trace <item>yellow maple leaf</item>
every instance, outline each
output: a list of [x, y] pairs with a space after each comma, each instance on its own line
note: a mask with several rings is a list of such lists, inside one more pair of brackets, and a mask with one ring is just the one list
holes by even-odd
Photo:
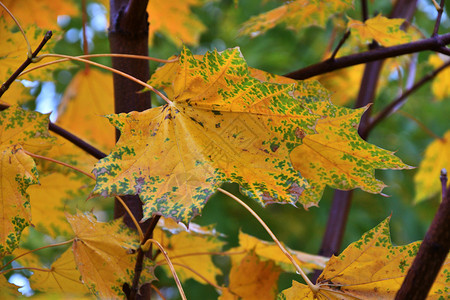
[[[22, 0], [2, 0], [2, 2], [20, 22], [24, 26], [33, 25], [50, 30], [58, 29], [57, 18], [58, 15], [76, 15], [78, 12], [77, 6], [70, 0], [55, 1], [49, 0], [38, 0], [34, 1]], [[6, 19], [9, 25], [15, 24], [8, 14], [2, 9], [0, 12], [0, 16]]]
[[[139, 242], [136, 234], [122, 225], [122, 220], [118, 219], [108, 223], [104, 223], [98, 222], [92, 214], [86, 213], [87, 214], [67, 215], [67, 218], [75, 234], [75, 237], [72, 248], [76, 264], [81, 274], [82, 280], [94, 294], [101, 298], [112, 298], [123, 297], [122, 286], [125, 283], [131, 284], [133, 277], [136, 258], [136, 250], [139, 246]], [[146, 265], [140, 278], [144, 283], [154, 279], [150, 271]]]
[[[308, 185], [291, 166], [288, 152], [297, 145], [306, 134], [312, 133], [317, 117], [304, 108], [302, 103], [291, 97], [292, 85], [263, 83], [249, 76], [246, 63], [238, 49], [229, 49], [221, 53], [209, 52], [199, 61], [185, 47], [176, 65], [158, 69], [150, 81], [155, 87], [164, 89], [171, 103], [142, 112], [107, 116], [121, 132], [121, 138], [110, 155], [99, 162], [93, 171], [98, 180], [92, 195], [139, 194], [144, 203], [144, 220], [156, 213], [187, 223], [200, 212], [208, 198], [222, 182], [237, 182], [248, 196], [253, 197], [262, 204], [271, 203], [296, 203], [299, 193]], [[172, 78], [171, 82], [161, 82], [160, 78]], [[167, 70], [176, 72], [166, 75]]]
[[450, 130], [445, 133], [443, 138], [434, 140], [427, 148], [425, 151], [424, 157], [418, 168], [418, 171], [414, 178], [416, 193], [414, 201], [416, 203], [420, 202], [437, 194], [441, 191], [441, 184], [439, 177], [442, 169], [450, 170]]
[[0, 199], [0, 222], [2, 229], [0, 232], [0, 257], [12, 252], [18, 245], [22, 231], [30, 224], [31, 218], [29, 197], [26, 191], [29, 186], [38, 183], [38, 175], [35, 163], [32, 158], [25, 153], [23, 149], [34, 152], [49, 148], [53, 142], [53, 138], [49, 134], [47, 129], [48, 125], [48, 117], [37, 112], [27, 112], [13, 105], [12, 107], [0, 112], [0, 151], [1, 170], [0, 183], [2, 187], [2, 193]]
[[32, 100], [33, 98], [30, 94], [30, 88], [26, 87], [19, 81], [15, 81], [2, 96], [0, 99], [0, 103], [2, 104], [13, 105], [19, 105], [19, 106]]
[[[317, 101], [324, 98], [309, 96], [308, 91], [312, 94], [327, 94], [318, 87], [314, 87], [314, 83], [307, 81], [296, 83], [294, 95], [297, 99], [309, 102], [309, 109], [315, 114], [321, 116], [316, 125], [316, 134], [308, 135], [303, 139], [303, 143], [292, 150], [290, 154], [293, 166], [300, 171], [303, 177], [308, 180], [311, 187], [304, 190], [299, 199], [301, 203], [315, 204], [321, 199], [323, 191], [326, 185], [336, 188], [346, 190], [356, 188], [360, 188], [365, 191], [373, 193], [380, 193], [385, 185], [374, 177], [374, 169], [406, 169], [411, 168], [405, 164], [391, 152], [377, 147], [361, 139], [357, 132], [360, 119], [366, 108], [356, 109], [355, 110], [334, 105], [327, 101]], [[252, 75], [262, 80], [283, 83], [295, 83], [296, 81], [285, 77], [268, 74], [263, 74], [266, 72], [252, 70]]]
[[183, 44], [198, 45], [200, 34], [206, 30], [206, 26], [191, 12], [190, 8], [201, 5], [203, 1], [201, 0], [184, 0], [180, 1], [150, 0], [147, 9], [150, 24], [149, 31], [149, 39], [151, 43], [156, 32], [159, 32], [165, 35], [179, 47]]
[[[268, 260], [272, 261], [286, 271], [291, 272], [295, 272], [295, 268], [291, 262], [275, 243], [264, 241], [241, 232], [239, 234], [239, 247], [232, 248], [228, 252], [232, 253], [230, 256], [233, 262], [237, 264], [244, 256], [250, 252], [254, 252], [260, 259], [264, 261]], [[314, 269], [323, 269], [328, 259], [328, 258], [316, 255], [313, 255], [299, 251], [292, 250], [287, 248], [289, 252], [294, 258], [298, 264], [305, 272], [309, 272]], [[236, 254], [241, 252], [243, 254]]]
[[240, 30], [240, 35], [249, 35], [254, 38], [281, 23], [285, 23], [290, 29], [299, 30], [311, 26], [317, 26], [324, 27], [328, 19], [335, 14], [342, 12], [352, 7], [354, 1], [350, 0], [324, 1], [313, 0], [298, 0], [294, 1], [290, 1], [279, 7], [270, 11], [251, 18], [243, 24]]
[[30, 196], [31, 204], [31, 213], [33, 217], [33, 224], [38, 231], [48, 234], [55, 239], [58, 236], [70, 236], [72, 233], [71, 227], [66, 219], [65, 212], [71, 212], [77, 209], [84, 211], [92, 211], [93, 201], [85, 201], [91, 190], [93, 181], [90, 178], [78, 176], [70, 173], [66, 174], [57, 172], [44, 176], [39, 177], [40, 185], [34, 185], [29, 187], [28, 192]]
[[410, 42], [412, 41], [412, 35], [411, 35], [399, 28], [406, 21], [403, 19], [389, 19], [379, 14], [375, 17], [367, 20], [364, 23], [360, 21], [349, 18], [348, 28], [351, 29], [352, 33], [358, 37], [362, 41], [369, 43], [373, 40], [375, 40], [383, 46], [387, 47]]
[[17, 299], [21, 294], [22, 293], [18, 292], [19, 286], [9, 283], [5, 276], [1, 275], [0, 276], [0, 289], [2, 292], [2, 298], [5, 299]]
[[68, 248], [59, 258], [54, 261], [49, 269], [45, 271], [33, 270], [34, 274], [30, 278], [30, 284], [32, 289], [48, 293], [57, 293], [65, 296], [63, 297], [74, 296], [80, 297], [90, 292], [82, 282], [80, 273], [77, 268], [72, 250], [72, 248]]
[[277, 293], [277, 284], [281, 269], [275, 265], [272, 261], [260, 261], [258, 257], [255, 253], [250, 252], [241, 260], [236, 263], [233, 263], [230, 273], [229, 285], [226, 290], [224, 287], [225, 293], [218, 299], [223, 300], [239, 299], [248, 300], [274, 299]]
[[[440, 101], [446, 98], [450, 97], [450, 68], [448, 67], [442, 71], [433, 79], [431, 87], [432, 92], [436, 98], [436, 99]], [[434, 67], [437, 68], [443, 65], [445, 62], [438, 54], [434, 54], [429, 56], [428, 63]]]
[[[181, 281], [185, 281], [192, 278], [202, 283], [208, 284], [210, 282], [217, 284], [216, 276], [222, 274], [220, 269], [215, 266], [209, 253], [217, 252], [221, 250], [224, 243], [218, 240], [219, 239], [206, 228], [201, 229], [203, 233], [199, 233], [199, 231], [183, 230], [171, 235], [167, 236], [160, 228], [156, 228], [154, 232], [154, 238], [160, 242], [167, 252], [173, 264], [177, 274]], [[167, 274], [171, 275], [164, 258], [160, 258], [156, 263], [163, 266]], [[203, 277], [198, 276], [190, 270], [194, 270]]]
[[[26, 42], [20, 31], [12, 32], [6, 23], [4, 18], [0, 17], [0, 35], [2, 38], [2, 47], [0, 47], [0, 81], [5, 82], [22, 64], [27, 58], [27, 52], [28, 50]], [[35, 49], [41, 41], [45, 33], [44, 31], [40, 29], [35, 25], [31, 25], [24, 29], [32, 48]], [[30, 73], [25, 78], [34, 80], [41, 78], [48, 79], [49, 69], [45, 68], [42, 68]], [[51, 41], [44, 47], [43, 51], [47, 51], [52, 45]]]
[[[317, 280], [319, 291], [315, 298], [309, 287], [294, 281], [292, 287], [284, 291], [279, 295], [278, 299], [294, 300], [299, 299], [392, 299], [400, 287], [419, 249], [420, 242], [416, 242], [403, 246], [393, 246], [390, 239], [389, 226], [389, 217], [380, 224], [363, 235], [361, 239], [351, 244], [337, 257], [333, 256]], [[427, 299], [439, 299], [448, 285], [448, 276], [450, 260], [448, 257], [431, 289]]]
[[104, 151], [109, 151], [115, 144], [114, 129], [103, 116], [114, 112], [114, 101], [112, 77], [110, 73], [105, 73], [95, 69], [91, 69], [79, 71], [74, 77], [65, 92], [58, 110], [58, 118], [56, 123], [65, 129], [88, 141], [99, 148]]

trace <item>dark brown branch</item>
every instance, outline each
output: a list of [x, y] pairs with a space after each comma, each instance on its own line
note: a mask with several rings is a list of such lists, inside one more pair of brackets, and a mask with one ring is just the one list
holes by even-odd
[[[106, 157], [106, 154], [101, 151], [93, 146], [82, 139], [76, 136], [70, 132], [51, 122], [49, 122], [49, 130], [59, 135], [69, 141], [89, 154], [98, 159], [102, 159], [102, 158]], [[0, 104], [0, 111], [7, 109], [9, 107], [8, 105]]]
[[[140, 276], [142, 272], [143, 266], [143, 261], [145, 254], [140, 247], [139, 248], [136, 261], [133, 280], [131, 290], [130, 288], [130, 293], [127, 297], [127, 299], [136, 299], [137, 294], [139, 290], [139, 282]], [[147, 241], [153, 237], [153, 232], [161, 216], [157, 215], [157, 216], [152, 217], [149, 225], [142, 241], [140, 245], [144, 245]], [[146, 252], [151, 255], [152, 251], [152, 247], [150, 244], [150, 249]]]
[[345, 33], [339, 42], [337, 46], [333, 52], [329, 59], [332, 60], [334, 60], [339, 50], [345, 42], [350, 35], [351, 31], [349, 30], [345, 32]]
[[375, 117], [371, 120], [361, 133], [361, 138], [366, 139], [374, 127], [387, 117], [394, 113], [403, 106], [406, 101], [407, 97], [409, 96], [417, 90], [427, 82], [432, 79], [443, 70], [450, 65], [450, 61], [449, 61], [425, 76], [421, 80], [414, 84], [411, 88], [406, 91], [400, 96], [386, 107]]
[[450, 43], [450, 33], [413, 42], [385, 48], [379, 48], [360, 53], [345, 56], [331, 60], [327, 60], [287, 74], [283, 76], [294, 79], [302, 80], [344, 68], [356, 65], [408, 54], [429, 50], [440, 52], [446, 51], [441, 48]]
[[[397, 300], [417, 300], [426, 298], [450, 250], [450, 194], [449, 189], [446, 189], [446, 197], [443, 199], [426, 235], [413, 262], [411, 267], [408, 272], [402, 285], [395, 298]], [[447, 182], [446, 174], [443, 169], [442, 176]]]
[[3, 83], [0, 89], [0, 98], [4, 93], [17, 78], [21, 73], [23, 71], [32, 63], [32, 61], [38, 54], [49, 40], [51, 39], [52, 35], [52, 31], [47, 31], [43, 39], [36, 49], [32, 54], [31, 57], [27, 58], [23, 64], [17, 69], [5, 83]]
[[439, 29], [443, 12], [445, 3], [445, 0], [441, 0], [439, 9], [438, 10], [437, 9], [438, 13], [435, 24], [434, 29], [432, 35], [432, 37], [437, 36], [438, 34]]
[[362, 17], [362, 21], [365, 22], [369, 17], [368, 9], [367, 0], [361, 0], [361, 5]]

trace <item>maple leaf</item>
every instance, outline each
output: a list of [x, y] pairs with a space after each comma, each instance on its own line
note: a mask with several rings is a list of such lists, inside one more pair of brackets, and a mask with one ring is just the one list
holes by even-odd
[[[306, 206], [315, 205], [321, 199], [323, 191], [326, 185], [335, 188], [345, 190], [360, 188], [365, 191], [373, 193], [380, 193], [385, 186], [381, 181], [374, 178], [374, 169], [406, 169], [411, 168], [405, 164], [391, 152], [377, 147], [361, 139], [357, 131], [360, 119], [366, 108], [352, 109], [332, 105], [329, 101], [317, 101], [326, 97], [310, 97], [309, 94], [327, 94], [320, 91], [320, 87], [315, 87], [310, 81], [296, 82], [294, 96], [300, 100], [308, 103], [308, 107], [313, 113], [321, 116], [316, 125], [316, 134], [308, 135], [303, 139], [303, 143], [292, 150], [290, 154], [293, 166], [300, 171], [303, 177], [308, 180], [311, 187], [306, 189], [300, 196], [299, 202]], [[252, 74], [261, 80], [266, 80], [270, 82], [295, 83], [296, 81], [285, 77], [267, 74], [261, 71], [252, 70]]]
[[82, 296], [90, 292], [80, 280], [81, 276], [74, 259], [72, 248], [68, 248], [61, 256], [52, 263], [51, 268], [46, 271], [33, 270], [34, 274], [30, 278], [30, 284], [33, 289], [45, 292], [51, 292], [61, 294], [66, 297], [70, 295], [73, 296]]
[[110, 73], [106, 73], [91, 68], [87, 70], [82, 70], [77, 73], [67, 87], [58, 109], [58, 115], [57, 124], [98, 147], [104, 151], [108, 151], [114, 146], [115, 138], [114, 136], [115, 132], [108, 122], [103, 116], [114, 112], [114, 100], [112, 76]]
[[442, 139], [436, 139], [426, 148], [423, 160], [420, 164], [417, 172], [414, 178], [416, 194], [413, 202], [417, 203], [433, 196], [441, 191], [441, 183], [439, 179], [440, 173], [443, 168], [450, 170], [450, 130], [448, 130]]
[[0, 278], [0, 289], [2, 292], [2, 297], [6, 298], [7, 299], [16, 299], [22, 294], [18, 292], [18, 288], [20, 288], [20, 287], [10, 283], [8, 281], [5, 277], [6, 276], [1, 275]]
[[38, 184], [38, 175], [35, 163], [32, 158], [25, 154], [23, 148], [29, 151], [36, 151], [47, 149], [51, 144], [53, 139], [49, 134], [47, 129], [48, 125], [48, 116], [35, 112], [27, 112], [16, 106], [13, 106], [0, 112], [0, 152], [1, 170], [0, 183], [2, 187], [2, 194], [0, 198], [0, 220], [2, 229], [0, 232], [0, 256], [11, 253], [18, 245], [22, 230], [29, 225], [31, 220], [29, 196], [26, 191], [29, 185]]
[[[301, 143], [301, 138], [313, 132], [317, 116], [313, 115], [298, 101], [291, 97], [292, 85], [263, 83], [249, 76], [246, 63], [239, 50], [235, 48], [220, 53], [216, 51], [205, 54], [202, 60], [195, 59], [188, 49], [184, 49], [177, 63], [158, 69], [150, 83], [158, 88], [163, 88], [172, 103], [142, 112], [107, 116], [121, 132], [121, 137], [110, 155], [99, 162], [93, 170], [98, 181], [92, 195], [139, 194], [144, 204], [144, 219], [148, 219], [155, 213], [188, 223], [190, 219], [199, 213], [210, 195], [224, 182], [236, 182], [242, 187], [244, 192], [264, 205], [268, 203], [294, 203], [307, 184], [291, 166], [288, 152]], [[160, 79], [172, 78], [169, 82]]]
[[[2, 38], [2, 46], [0, 49], [0, 81], [5, 82], [27, 58], [27, 52], [28, 50], [26, 42], [20, 31], [12, 32], [6, 23], [4, 19], [0, 17], [0, 35]], [[40, 43], [45, 32], [37, 27], [36, 25], [31, 25], [24, 30], [31, 45], [32, 49], [35, 49]], [[30, 73], [27, 77], [31, 79], [48, 78], [49, 70], [48, 68], [42, 68]], [[53, 45], [52, 40], [44, 46], [43, 51], [48, 51]]]
[[[239, 247], [232, 248], [227, 252], [234, 253], [242, 252], [242, 254], [236, 254], [230, 255], [232, 261], [236, 264], [246, 255], [250, 252], [253, 252], [263, 261], [271, 260], [285, 271], [290, 272], [296, 272], [295, 268], [291, 262], [275, 243], [264, 241], [239, 231]], [[306, 272], [309, 272], [314, 269], [323, 269], [328, 259], [328, 258], [316, 255], [313, 255], [299, 251], [292, 250], [286, 247], [289, 252], [294, 258], [299, 266]]]
[[375, 17], [367, 20], [364, 23], [360, 21], [349, 18], [348, 28], [350, 28], [353, 34], [358, 37], [359, 40], [369, 43], [374, 39], [383, 46], [387, 47], [410, 42], [412, 41], [412, 36], [399, 27], [406, 21], [403, 19], [388, 19], [380, 14]]
[[281, 23], [285, 23], [290, 29], [299, 30], [311, 26], [317, 26], [324, 27], [328, 19], [335, 14], [345, 11], [353, 6], [353, 1], [351, 0], [323, 1], [315, 0], [297, 0], [295, 1], [287, 2], [283, 5], [270, 11], [251, 18], [243, 24], [240, 30], [240, 35], [249, 35], [254, 38]]
[[[220, 269], [215, 266], [209, 253], [217, 252], [221, 250], [224, 243], [219, 240], [215, 234], [206, 228], [195, 226], [197, 224], [189, 224], [189, 228], [192, 225], [198, 229], [194, 231], [190, 229], [181, 230], [179, 227], [175, 234], [168, 236], [159, 228], [156, 228], [154, 232], [154, 238], [159, 241], [166, 251], [173, 264], [177, 274], [181, 281], [185, 281], [191, 278], [203, 283], [213, 282], [217, 284], [216, 280], [216, 276], [222, 274]], [[162, 265], [167, 274], [171, 275], [168, 266]], [[196, 270], [203, 278], [197, 276], [188, 269]], [[156, 263], [166, 262], [163, 259]], [[164, 223], [168, 223], [166, 218]], [[202, 280], [204, 277], [207, 281]], [[173, 232], [173, 229], [169, 231]]]
[[[348, 246], [338, 257], [333, 256], [317, 280], [318, 285], [320, 289], [315, 298], [309, 287], [294, 281], [292, 287], [284, 291], [277, 297], [280, 299], [391, 299], [395, 296], [403, 281], [419, 249], [420, 242], [416, 242], [403, 246], [393, 246], [390, 239], [389, 224], [390, 216], [377, 226], [366, 233], [357, 241]], [[448, 276], [450, 259], [448, 257], [429, 293], [429, 299], [438, 299], [448, 286]]]
[[[58, 15], [74, 15], [78, 13], [77, 6], [72, 1], [68, 0], [57, 1], [47, 0], [32, 1], [24, 0], [2, 0], [2, 2], [20, 22], [23, 26], [33, 25], [37, 25], [37, 27], [52, 30], [58, 29], [57, 18]], [[15, 24], [8, 14], [2, 9], [0, 12], [0, 16], [6, 19], [10, 25]]]
[[11, 105], [17, 105], [19, 106], [24, 104], [32, 100], [33, 100], [33, 98], [30, 94], [30, 88], [26, 87], [19, 81], [14, 81], [10, 87], [8, 89], [5, 94], [4, 93], [0, 99], [0, 103], [2, 104]]
[[[172, 2], [174, 1], [156, 0], [150, 0], [147, 9], [150, 24], [149, 31], [149, 40], [152, 41], [156, 32], [160, 32], [169, 38], [175, 45], [180, 46], [183, 44], [198, 45], [200, 34], [206, 30], [206, 26], [191, 12], [190, 8], [201, 5], [203, 1], [201, 0], [187, 0]], [[170, 18], [166, 17], [170, 15]]]
[[277, 281], [282, 270], [271, 261], [262, 262], [255, 253], [251, 252], [237, 263], [234, 263], [230, 272], [230, 283], [224, 294], [219, 298], [220, 300], [241, 299], [251, 300], [264, 299], [273, 299], [277, 293]]
[[[433, 79], [431, 87], [432, 92], [436, 98], [436, 99], [440, 101], [446, 98], [450, 97], [450, 68], [448, 67], [442, 71]], [[440, 56], [436, 54], [429, 56], [428, 63], [434, 67], [437, 68], [441, 66], [445, 63], [444, 59]]]
[[[121, 218], [108, 223], [98, 222], [92, 214], [87, 214], [67, 215], [67, 218], [75, 234], [75, 237], [72, 248], [76, 263], [81, 274], [82, 280], [95, 295], [101, 298], [116, 298], [123, 295], [122, 288], [123, 283], [130, 283], [133, 278], [136, 259], [136, 250], [139, 246], [139, 242], [135, 233], [125, 227]], [[145, 264], [141, 278], [144, 282], [152, 281], [153, 277], [148, 268]]]

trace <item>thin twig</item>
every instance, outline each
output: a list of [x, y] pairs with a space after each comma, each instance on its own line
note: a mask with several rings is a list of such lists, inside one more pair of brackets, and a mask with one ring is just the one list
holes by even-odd
[[364, 52], [341, 57], [331, 60], [328, 59], [324, 61], [292, 72], [283, 76], [295, 79], [302, 80], [351, 66], [370, 62], [403, 55], [427, 50], [431, 50], [439, 52], [445, 52], [442, 47], [450, 43], [450, 33], [440, 35], [433, 37], [391, 47], [382, 47]]
[[438, 13], [435, 24], [434, 29], [432, 35], [432, 37], [437, 36], [438, 34], [439, 29], [443, 12], [443, 9], [445, 4], [445, 0], [441, 0], [440, 5], [437, 5], [437, 2], [434, 0], [433, 1]]
[[252, 210], [249, 206], [240, 199], [231, 193], [219, 187], [217, 190], [233, 199], [249, 211], [258, 221], [263, 227], [266, 231], [271, 237], [280, 249], [286, 256], [291, 262], [295, 268], [297, 272], [305, 281], [313, 293], [316, 294], [318, 290], [318, 286], [314, 285], [301, 268], [297, 263], [294, 258], [289, 252], [281, 243], [278, 239], [270, 229], [265, 223], [258, 215], [257, 213]]
[[348, 30], [346, 32], [339, 42], [337, 46], [334, 50], [332, 54], [329, 59], [330, 60], [334, 60], [339, 50], [345, 42], [350, 35], [352, 31]]
[[448, 182], [447, 175], [447, 171], [444, 167], [441, 171], [440, 178], [441, 183], [442, 197], [442, 201], [444, 201], [447, 197], [447, 180]]
[[4, 93], [17, 78], [24, 69], [29, 66], [32, 62], [32, 61], [42, 49], [47, 42], [49, 41], [52, 36], [52, 31], [47, 31], [43, 39], [36, 49], [31, 55], [31, 57], [28, 57], [25, 61], [9, 78], [5, 83], [3, 83], [0, 89], [0, 98]]
[[8, 13], [18, 27], [24, 38], [26, 42], [27, 46], [27, 56], [28, 58], [32, 58], [32, 52], [31, 45], [22, 27], [18, 21], [15, 17], [4, 4], [0, 1], [0, 6], [2, 6], [4, 10]]
[[402, 94], [397, 99], [392, 102], [373, 118], [364, 129], [361, 134], [362, 139], [366, 139], [371, 130], [383, 120], [390, 115], [397, 111], [403, 106], [406, 101], [407, 97], [417, 90], [427, 82], [432, 79], [436, 76], [442, 71], [450, 65], [450, 61], [449, 61], [425, 76]]

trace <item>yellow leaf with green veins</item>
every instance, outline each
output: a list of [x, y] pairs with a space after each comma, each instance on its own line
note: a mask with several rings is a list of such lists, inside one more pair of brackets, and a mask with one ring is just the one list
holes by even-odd
[[[389, 223], [390, 217], [366, 233], [357, 241], [348, 246], [338, 257], [333, 256], [327, 264], [324, 270], [317, 280], [320, 291], [317, 298], [313, 298], [311, 290], [305, 285], [295, 282], [292, 287], [278, 295], [278, 299], [295, 300], [293, 299], [393, 299], [401, 285], [419, 249], [420, 242], [416, 242], [403, 246], [393, 246], [390, 238]], [[447, 258], [431, 289], [427, 299], [437, 299], [444, 294], [449, 285], [449, 258]]]
[[12, 107], [0, 112], [0, 184], [2, 188], [2, 193], [0, 197], [0, 222], [1, 226], [0, 237], [0, 257], [12, 252], [18, 245], [23, 229], [29, 225], [31, 221], [31, 217], [29, 197], [26, 190], [30, 185], [38, 183], [38, 175], [35, 163], [32, 158], [25, 153], [23, 149], [34, 152], [41, 150], [47, 149], [52, 145], [53, 139], [48, 132], [48, 117], [37, 112], [28, 112], [13, 105]]
[[315, 114], [320, 116], [316, 126], [316, 134], [308, 135], [303, 139], [303, 143], [290, 152], [293, 165], [311, 185], [301, 195], [299, 201], [305, 205], [312, 205], [318, 203], [322, 196], [323, 191], [326, 185], [335, 188], [345, 190], [360, 188], [365, 191], [380, 194], [385, 185], [374, 177], [375, 169], [406, 169], [410, 168], [391, 152], [380, 148], [361, 139], [357, 131], [361, 116], [366, 108], [350, 109], [334, 105], [327, 101], [318, 101], [318, 97], [310, 96], [316, 94], [327, 94], [310, 81], [296, 81], [285, 77], [272, 75], [259, 71], [252, 70], [252, 74], [257, 75], [260, 80], [266, 80], [270, 82], [289, 83], [296, 83], [294, 96], [301, 101], [307, 102], [308, 108]]
[[384, 17], [379, 14], [375, 17], [367, 20], [364, 23], [350, 18], [349, 19], [348, 27], [357, 38], [363, 42], [369, 43], [375, 40], [380, 44], [386, 47], [412, 42], [412, 36], [401, 29], [400, 26], [406, 21], [403, 19], [391, 19]]
[[[100, 298], [105, 299], [124, 297], [122, 289], [123, 284], [132, 282], [139, 243], [136, 233], [126, 228], [121, 219], [118, 219], [108, 223], [98, 222], [92, 214], [86, 213], [87, 214], [67, 215], [67, 218], [75, 234], [75, 236], [72, 248], [76, 264], [81, 274], [82, 279], [84, 283], [91, 291], [95, 295]], [[141, 277], [141, 282], [148, 282], [154, 279], [147, 265], [144, 265]]]
[[290, 29], [299, 30], [311, 26], [317, 26], [324, 27], [328, 19], [334, 15], [353, 7], [353, 0], [339, 0], [331, 1], [309, 0], [297, 0], [295, 1], [290, 1], [283, 5], [275, 9], [251, 18], [243, 24], [240, 30], [240, 35], [250, 35], [251, 37], [255, 37], [280, 24], [283, 23]]
[[[110, 155], [100, 161], [93, 170], [98, 182], [92, 194], [101, 195], [139, 194], [143, 202], [144, 220], [156, 213], [187, 223], [199, 213], [210, 195], [224, 182], [237, 182], [247, 195], [254, 198], [263, 205], [270, 203], [295, 203], [308, 184], [291, 165], [288, 152], [301, 144], [303, 136], [313, 133], [317, 117], [291, 96], [293, 85], [263, 83], [249, 76], [247, 66], [238, 48], [219, 53], [215, 51], [205, 54], [202, 59], [196, 59], [187, 48], [183, 50], [176, 67], [170, 64], [157, 70], [151, 84], [158, 88], [163, 88], [172, 103], [145, 111], [107, 116], [121, 132], [121, 137]], [[162, 82], [157, 78], [166, 78]]]
[[448, 130], [442, 139], [435, 139], [426, 149], [423, 159], [418, 168], [418, 171], [414, 178], [416, 194], [414, 199], [415, 203], [420, 202], [437, 194], [441, 191], [440, 173], [443, 168], [450, 172], [450, 130]]

